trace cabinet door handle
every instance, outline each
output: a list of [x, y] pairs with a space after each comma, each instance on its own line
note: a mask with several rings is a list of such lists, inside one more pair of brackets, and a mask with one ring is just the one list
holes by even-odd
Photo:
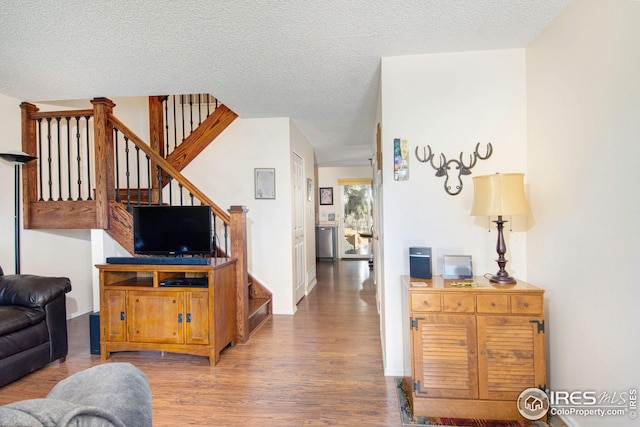
[[524, 305], [525, 307], [529, 307], [529, 303], [526, 303], [525, 301]]
[[125, 320], [125, 313], [126, 312], [122, 311], [120, 313], [120, 320], [123, 321]]
[[473, 350], [470, 351], [471, 355], [475, 355], [475, 350], [471, 349]]
[[457, 303], [458, 306], [461, 306], [462, 304], [459, 300]]
[[186, 322], [189, 323], [191, 322], [191, 313], [187, 313], [186, 316]]
[[180, 313], [178, 315], [178, 323], [182, 323], [183, 321], [183, 315], [184, 314]]
[[495, 301], [494, 303], [493, 301], [491, 304], [492, 307], [495, 307], [496, 305]]

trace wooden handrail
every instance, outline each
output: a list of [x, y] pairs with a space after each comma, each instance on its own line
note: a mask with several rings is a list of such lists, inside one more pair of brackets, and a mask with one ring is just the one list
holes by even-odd
[[91, 109], [85, 109], [83, 110], [68, 110], [58, 111], [36, 112], [32, 112], [29, 114], [29, 118], [34, 120], [41, 119], [49, 118], [66, 117], [77, 117], [93, 116], [95, 112]]
[[230, 224], [230, 216], [212, 201], [176, 169], [160, 155], [152, 150], [147, 144], [116, 117], [112, 114], [108, 112], [107, 116], [110, 123], [127, 137], [132, 143], [138, 147], [149, 157], [151, 161], [155, 163], [175, 179], [188, 191], [204, 204], [211, 206], [214, 213], [226, 223]]

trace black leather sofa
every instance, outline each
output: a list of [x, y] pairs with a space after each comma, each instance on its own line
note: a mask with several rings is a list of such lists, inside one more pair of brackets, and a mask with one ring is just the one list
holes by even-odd
[[15, 275], [4, 275], [0, 266], [0, 386], [7, 384], [58, 359], [63, 363], [68, 352], [66, 317], [66, 299], [65, 294], [71, 290], [70, 279], [61, 277], [47, 277], [23, 274]]

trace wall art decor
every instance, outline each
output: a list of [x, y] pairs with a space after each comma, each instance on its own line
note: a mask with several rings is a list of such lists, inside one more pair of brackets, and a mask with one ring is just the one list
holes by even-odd
[[275, 168], [254, 168], [255, 192], [255, 199], [275, 199]]
[[322, 187], [319, 189], [320, 199], [320, 205], [333, 205], [333, 188], [331, 187]]
[[313, 182], [311, 178], [307, 178], [307, 201], [313, 201]]
[[435, 177], [445, 177], [444, 186], [445, 191], [451, 195], [457, 195], [462, 191], [463, 187], [462, 176], [471, 174], [471, 170], [475, 165], [478, 159], [485, 160], [489, 158], [493, 151], [491, 143], [487, 144], [486, 154], [482, 155], [478, 152], [480, 143], [477, 143], [474, 151], [469, 157], [469, 162], [465, 164], [463, 151], [460, 154], [459, 159], [453, 159], [447, 160], [444, 154], [440, 154], [439, 162], [437, 166], [433, 162], [435, 154], [432, 152], [431, 148], [428, 144], [426, 149], [423, 145], [422, 157], [420, 156], [419, 147], [416, 145], [415, 153], [417, 160], [423, 163], [429, 163], [436, 170]]
[[408, 144], [407, 140], [403, 139], [396, 138], [394, 141], [394, 179], [397, 181], [405, 181], [409, 179], [409, 157]]

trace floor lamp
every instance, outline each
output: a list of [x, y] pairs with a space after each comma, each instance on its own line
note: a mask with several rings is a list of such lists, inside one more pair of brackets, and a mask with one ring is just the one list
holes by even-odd
[[15, 229], [14, 233], [15, 239], [14, 249], [15, 253], [15, 274], [20, 274], [20, 196], [20, 166], [37, 159], [37, 157], [22, 153], [0, 153], [0, 158], [6, 162], [14, 165], [15, 171], [15, 206], [14, 219]]

